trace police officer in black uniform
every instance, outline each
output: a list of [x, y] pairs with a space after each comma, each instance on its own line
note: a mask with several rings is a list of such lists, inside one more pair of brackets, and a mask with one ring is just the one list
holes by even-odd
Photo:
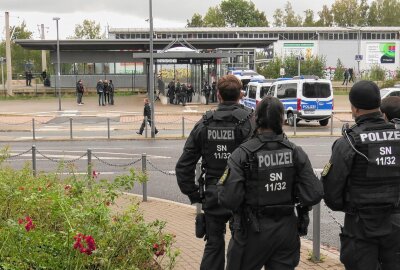
[[395, 125], [399, 125], [400, 128], [400, 96], [390, 96], [382, 100], [381, 104], [380, 109], [385, 119], [385, 120], [393, 122]]
[[[195, 203], [202, 202], [205, 220], [205, 237], [206, 243], [200, 269], [209, 270], [223, 270], [225, 265], [225, 245], [224, 236], [227, 222], [231, 216], [231, 212], [223, 208], [218, 205], [217, 190], [216, 185], [225, 170], [227, 160], [235, 148], [239, 146], [244, 140], [250, 137], [253, 131], [252, 116], [252, 110], [246, 109], [238, 103], [242, 86], [241, 82], [234, 75], [227, 75], [219, 79], [217, 86], [218, 93], [217, 93], [220, 103], [216, 111], [208, 111], [203, 117], [195, 126], [186, 142], [181, 156], [176, 166], [176, 171], [177, 181], [181, 191], [189, 197], [191, 204]], [[200, 156], [202, 159], [202, 169], [204, 173], [205, 190], [203, 199], [203, 187], [195, 184], [195, 168]]]
[[378, 86], [370, 81], [361, 81], [353, 85], [349, 94], [352, 113], [356, 123], [353, 127], [344, 127], [342, 136], [332, 145], [332, 156], [322, 172], [322, 180], [324, 187], [325, 195], [324, 199], [328, 207], [333, 210], [345, 212], [345, 222], [340, 235], [341, 247], [340, 258], [347, 270], [375, 270], [379, 267], [383, 270], [391, 270], [400, 269], [400, 130], [395, 128], [394, 124], [385, 122], [379, 110], [381, 100]]
[[[220, 205], [234, 211], [233, 236], [229, 245], [227, 270], [236, 269], [240, 270], [264, 268], [270, 270], [292, 270], [298, 265], [300, 257], [300, 244], [299, 233], [306, 234], [308, 223], [308, 211], [323, 198], [323, 186], [315, 175], [308, 157], [302, 148], [287, 140], [282, 129], [284, 117], [284, 109], [282, 103], [276, 97], [266, 97], [256, 107], [256, 131], [253, 137], [234, 151], [228, 161], [228, 169], [220, 180], [218, 185]], [[295, 204], [300, 204], [296, 206], [299, 218], [295, 216]], [[306, 215], [306, 220], [301, 219]]]

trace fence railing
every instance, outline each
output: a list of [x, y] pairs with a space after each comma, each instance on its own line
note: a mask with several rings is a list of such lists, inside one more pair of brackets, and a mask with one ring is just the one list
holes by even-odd
[[[83, 159], [87, 157], [87, 177], [90, 178], [94, 177], [92, 169], [94, 159], [103, 164], [112, 167], [130, 167], [140, 162], [141, 162], [141, 171], [146, 174], [148, 170], [148, 165], [156, 171], [168, 176], [174, 176], [176, 175], [175, 171], [169, 171], [163, 170], [157, 165], [150, 160], [148, 158], [146, 153], [142, 153], [140, 158], [136, 159], [133, 159], [127, 163], [121, 164], [113, 164], [98, 156], [97, 154], [93, 153], [91, 149], [88, 149], [76, 158], [65, 160], [66, 159], [55, 158], [45, 154], [34, 145], [31, 148], [16, 154], [6, 156], [6, 159], [14, 159], [25, 155], [31, 152], [32, 168], [32, 172], [35, 177], [37, 174], [37, 157], [40, 156], [51, 162], [57, 163], [61, 162], [71, 164]], [[313, 206], [313, 221], [312, 226], [313, 230], [312, 237], [313, 245], [312, 260], [316, 261], [320, 261], [321, 257], [320, 255], [321, 235], [321, 205], [322, 202]], [[142, 201], [147, 202], [148, 198], [147, 185], [146, 181], [142, 183]], [[327, 207], [329, 215], [334, 222], [336, 224], [341, 227], [343, 226]], [[196, 164], [196, 178], [197, 180], [201, 171], [200, 163]], [[196, 204], [196, 213], [201, 213], [202, 209], [201, 204]], [[320, 170], [314, 170], [315, 174], [319, 177]]]
[[[0, 122], [0, 131], [8, 132], [13, 131], [18, 132], [22, 131], [31, 133], [32, 140], [38, 140], [38, 133], [46, 133], [46, 137], [51, 138], [56, 137], [49, 133], [56, 131], [58, 132], [57, 136], [62, 132], [69, 132], [62, 137], [72, 140], [86, 137], [81, 133], [91, 132], [90, 138], [94, 134], [99, 138], [107, 138], [105, 139], [119, 138], [122, 134], [127, 135], [135, 134], [134, 130], [139, 130], [140, 125], [145, 121], [144, 137], [149, 139], [151, 131], [146, 117], [135, 115], [131, 116], [111, 117], [66, 117], [58, 118], [54, 122], [52, 117], [40, 118], [32, 118], [31, 120], [19, 122], [6, 121], [7, 117], [4, 117]], [[167, 131], [163, 133], [175, 136], [185, 138], [197, 122], [201, 119], [201, 114], [197, 115], [188, 115], [184, 116], [178, 115], [157, 115], [155, 125], [159, 131]], [[326, 120], [330, 119], [330, 127], [326, 127], [312, 126], [314, 132], [318, 132], [321, 136], [326, 132], [327, 135], [340, 135], [341, 131], [341, 125], [348, 123], [353, 123], [353, 120], [340, 119], [337, 114], [332, 114], [320, 120]], [[288, 126], [284, 126], [284, 130], [287, 135], [297, 136], [301, 132], [309, 132], [309, 126], [298, 127], [298, 118], [294, 114], [293, 127]], [[26, 136], [23, 138], [30, 138]]]

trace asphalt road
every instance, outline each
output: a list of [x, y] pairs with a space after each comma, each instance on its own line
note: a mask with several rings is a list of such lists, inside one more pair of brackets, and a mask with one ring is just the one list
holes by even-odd
[[[90, 148], [93, 153], [93, 169], [100, 174], [99, 178], [111, 179], [120, 174], [126, 173], [128, 168], [123, 165], [138, 161], [133, 165], [136, 169], [141, 170], [141, 163], [140, 159], [143, 153], [147, 153], [147, 157], [151, 164], [147, 162], [147, 170], [149, 175], [148, 190], [149, 196], [171, 200], [189, 204], [188, 198], [180, 193], [174, 174], [174, 167], [182, 151], [185, 140], [127, 140], [123, 141], [115, 140], [93, 140], [89, 141], [81, 141], [35, 142], [37, 150], [37, 171], [51, 172], [58, 171], [64, 174], [70, 173], [68, 167], [59, 170], [59, 161], [79, 159], [74, 162], [74, 167], [77, 173], [84, 175], [87, 171], [87, 157], [79, 158]], [[329, 159], [331, 152], [331, 146], [335, 139], [331, 137], [298, 138], [291, 140], [304, 149], [309, 156], [312, 164], [315, 169], [320, 171]], [[321, 215], [321, 242], [330, 246], [339, 247], [339, 227], [329, 215], [328, 210], [322, 202]], [[2, 146], [10, 146], [10, 155], [18, 155], [32, 148], [32, 142], [12, 142], [6, 144], [2, 142]], [[27, 162], [31, 162], [31, 151], [20, 156], [8, 159], [5, 163], [17, 169], [21, 168]], [[343, 224], [343, 216], [340, 212], [332, 214]], [[132, 192], [142, 194], [141, 186], [136, 186]], [[312, 237], [312, 226], [310, 225], [308, 238]]]

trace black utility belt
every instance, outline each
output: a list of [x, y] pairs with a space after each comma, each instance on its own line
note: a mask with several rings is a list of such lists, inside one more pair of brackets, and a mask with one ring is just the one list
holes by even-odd
[[259, 217], [269, 217], [284, 216], [288, 216], [294, 214], [294, 206], [267, 206], [265, 207], [257, 208], [253, 208], [251, 211], [257, 215]]

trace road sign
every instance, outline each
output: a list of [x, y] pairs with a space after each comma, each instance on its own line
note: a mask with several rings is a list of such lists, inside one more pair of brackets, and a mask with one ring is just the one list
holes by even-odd
[[355, 55], [355, 60], [358, 61], [362, 61], [363, 59], [363, 55], [359, 54]]
[[280, 76], [284, 76], [285, 74], [285, 69], [284, 68], [280, 68]]

